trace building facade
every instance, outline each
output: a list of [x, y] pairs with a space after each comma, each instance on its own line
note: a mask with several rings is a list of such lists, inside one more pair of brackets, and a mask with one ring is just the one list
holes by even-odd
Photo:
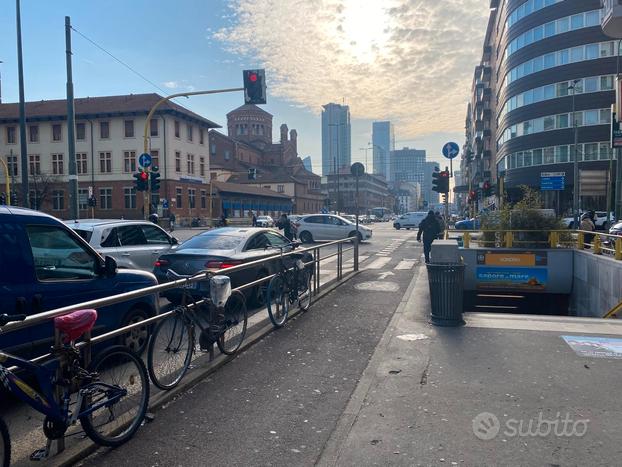
[[[611, 105], [615, 102], [616, 42], [603, 34], [600, 25], [602, 11], [600, 0], [493, 0], [481, 63], [476, 67], [466, 122], [466, 140], [461, 167], [464, 188], [472, 193], [474, 210], [495, 207], [500, 199], [514, 201], [520, 198], [520, 185], [527, 185], [539, 190], [541, 173], [560, 172], [565, 174], [565, 190], [543, 192], [545, 206], [562, 214], [571, 212], [573, 193], [578, 187], [582, 209], [605, 209], [607, 190], [606, 174], [612, 154], [609, 141], [610, 137]], [[587, 190], [574, 180], [574, 152], [582, 176], [604, 174], [600, 188]], [[503, 177], [504, 192], [486, 197], [481, 190], [482, 183], [488, 181], [497, 188], [499, 177]], [[578, 145], [574, 144], [576, 126]]]
[[[340, 174], [330, 174], [326, 177], [322, 177], [322, 192], [325, 197], [330, 200], [331, 209], [335, 209], [337, 205], [337, 200], [339, 196], [341, 211], [348, 214], [356, 214], [356, 177], [349, 173], [344, 172]], [[386, 208], [393, 209], [393, 201], [389, 192], [387, 183], [384, 177], [366, 173], [359, 177], [359, 192], [358, 201], [360, 214], [369, 214], [373, 208], [381, 207]]]
[[400, 182], [416, 182], [423, 186], [424, 180], [424, 168], [426, 156], [426, 151], [413, 149], [406, 147], [399, 150], [395, 150], [390, 153], [390, 171], [389, 180], [390, 184], [396, 184]]
[[322, 115], [322, 175], [327, 175], [331, 173], [335, 173], [345, 168], [349, 169], [351, 162], [351, 127], [349, 106], [330, 103], [323, 106]]
[[391, 173], [390, 158], [390, 154], [395, 148], [395, 143], [394, 128], [390, 121], [372, 122], [372, 136], [373, 158], [373, 174], [384, 176], [389, 182]]
[[[139, 169], [137, 158], [143, 153], [145, 119], [151, 107], [162, 98], [157, 93], [75, 99], [75, 137], [79, 216], [107, 218], [139, 218], [143, 216], [144, 197], [142, 192], [135, 193], [133, 174]], [[70, 210], [66, 100], [51, 100], [26, 103], [26, 122], [28, 166], [23, 168], [20, 158], [20, 137], [18, 103], [0, 104], [0, 154], [8, 163], [15, 190], [21, 198], [21, 172], [28, 170], [30, 206], [62, 218], [68, 218]], [[152, 208], [162, 210], [162, 206], [168, 204], [166, 211], [174, 212], [180, 218], [205, 216], [209, 213], [208, 198], [209, 168], [208, 131], [219, 126], [173, 102], [165, 102], [148, 125], [148, 144], [154, 167], [158, 165], [161, 176], [160, 192], [152, 194]], [[86, 203], [92, 193], [97, 205], [92, 210]]]

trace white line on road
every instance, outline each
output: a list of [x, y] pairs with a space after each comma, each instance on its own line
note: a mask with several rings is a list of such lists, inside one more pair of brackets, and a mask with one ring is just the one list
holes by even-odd
[[390, 257], [380, 257], [367, 266], [367, 269], [380, 269], [386, 265], [391, 259]]
[[398, 263], [394, 269], [399, 270], [409, 270], [413, 268], [417, 261], [413, 260], [403, 260], [399, 263]]

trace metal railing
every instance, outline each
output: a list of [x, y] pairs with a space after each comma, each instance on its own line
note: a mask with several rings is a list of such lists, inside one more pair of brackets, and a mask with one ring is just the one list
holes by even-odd
[[564, 248], [571, 248], [583, 250], [589, 249], [593, 254], [607, 254], [618, 260], [622, 260], [622, 236], [595, 231], [573, 230], [516, 230], [450, 230], [450, 235], [457, 234], [461, 235], [463, 248], [469, 248], [474, 244], [481, 247], [492, 248], [549, 248], [553, 249]]

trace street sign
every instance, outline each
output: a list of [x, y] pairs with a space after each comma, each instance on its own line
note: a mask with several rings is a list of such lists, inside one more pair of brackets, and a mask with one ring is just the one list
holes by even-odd
[[358, 177], [362, 176], [365, 172], [365, 168], [363, 164], [359, 162], [355, 162], [355, 163], [351, 165], [351, 174], [357, 177]]
[[543, 191], [563, 191], [565, 187], [565, 172], [542, 172], [540, 175], [540, 189]]
[[167, 209], [169, 208], [169, 204], [167, 199], [163, 199], [162, 202], [162, 207], [163, 209]]
[[321, 213], [324, 214], [328, 214], [329, 212], [327, 208], [325, 207], [324, 206], [321, 210]]
[[444, 145], [442, 150], [443, 156], [449, 159], [452, 159], [458, 156], [459, 152], [459, 147], [457, 143], [453, 142], [449, 142]]
[[88, 196], [91, 197], [93, 196], [93, 186], [89, 186], [88, 189]]
[[139, 165], [142, 167], [146, 168], [150, 166], [152, 162], [152, 158], [150, 154], [146, 153], [144, 153], [139, 156], [138, 161]]

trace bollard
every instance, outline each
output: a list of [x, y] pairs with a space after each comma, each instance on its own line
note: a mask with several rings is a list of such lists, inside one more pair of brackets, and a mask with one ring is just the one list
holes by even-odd
[[622, 260], [622, 238], [617, 238], [615, 241], [615, 259], [618, 260]]
[[470, 247], [470, 234], [469, 232], [465, 232], [463, 235], [463, 246], [466, 250], [467, 249]]
[[601, 239], [599, 235], [595, 235], [593, 243], [593, 250], [594, 254], [598, 254], [598, 255], [602, 254], [602, 244]]
[[359, 239], [358, 234], [355, 238], [354, 244], [353, 257], [353, 270], [358, 272], [359, 268]]

